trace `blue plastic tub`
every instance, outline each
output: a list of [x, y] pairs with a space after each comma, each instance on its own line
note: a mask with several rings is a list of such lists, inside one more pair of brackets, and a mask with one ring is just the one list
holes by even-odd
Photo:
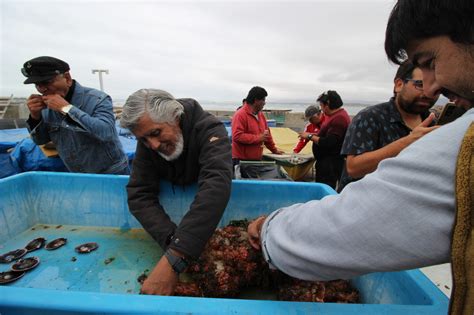
[[[0, 287], [0, 314], [82, 314], [86, 313], [157, 314], [402, 314], [447, 314], [448, 298], [418, 270], [371, 274], [353, 279], [352, 283], [361, 292], [362, 304], [328, 304], [258, 300], [195, 298], [138, 295], [140, 285], [135, 281], [142, 272], [153, 267], [162, 252], [129, 213], [126, 201], [126, 190], [127, 176], [95, 175], [31, 172], [16, 175], [0, 180], [0, 253], [23, 247], [31, 239], [42, 236], [49, 240], [59, 237], [66, 237], [69, 243], [55, 251], [38, 250], [27, 255], [40, 257], [41, 264], [17, 281]], [[232, 219], [252, 218], [286, 205], [324, 197], [335, 192], [325, 184], [261, 181], [234, 181], [231, 199], [221, 223], [225, 224]], [[161, 201], [173, 220], [179, 220], [187, 210], [196, 189], [195, 185], [184, 188], [162, 182]], [[100, 244], [98, 250], [86, 255], [77, 254], [74, 250], [75, 245], [94, 241]], [[8, 270], [10, 266], [2, 263], [0, 271]]]

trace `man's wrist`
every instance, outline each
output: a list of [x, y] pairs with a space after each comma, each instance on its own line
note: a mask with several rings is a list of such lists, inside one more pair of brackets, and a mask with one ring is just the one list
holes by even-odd
[[168, 261], [172, 268], [177, 274], [181, 273], [187, 268], [189, 264], [187, 260], [183, 257], [181, 257], [178, 255], [176, 255], [176, 252], [170, 249], [167, 249], [164, 254], [164, 255]]
[[313, 136], [313, 134], [308, 134], [307, 139], [307, 140], [311, 141]]
[[267, 216], [262, 216], [259, 218], [260, 220], [258, 223], [256, 229], [257, 227], [257, 232], [259, 236], [261, 235], [261, 231], [264, 223]]
[[62, 107], [61, 109], [61, 113], [64, 115], [68, 114], [70, 110], [71, 110], [73, 106], [70, 104], [67, 105]]

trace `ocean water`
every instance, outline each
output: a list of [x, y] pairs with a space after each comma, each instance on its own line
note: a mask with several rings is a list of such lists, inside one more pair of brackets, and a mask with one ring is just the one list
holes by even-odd
[[[305, 102], [267, 102], [264, 108], [266, 110], [291, 110], [291, 113], [304, 113], [305, 109], [310, 105], [315, 103]], [[198, 101], [205, 110], [210, 110], [235, 111], [241, 104], [236, 103], [231, 101]], [[364, 108], [374, 104], [364, 103], [354, 103], [348, 102], [343, 105], [349, 115], [354, 115]], [[126, 101], [118, 99], [119, 100], [114, 100], [114, 106], [122, 106]]]
[[[275, 102], [269, 102], [265, 104], [264, 110], [291, 110], [292, 113], [304, 113], [305, 109], [310, 105], [315, 103], [289, 103], [281, 102], [283, 103]], [[240, 105], [236, 104], [221, 102], [202, 102], [201, 104], [205, 110], [224, 110], [233, 111], [237, 109]], [[344, 104], [342, 108], [345, 108], [349, 115], [354, 115], [364, 108], [371, 105], [369, 104]]]

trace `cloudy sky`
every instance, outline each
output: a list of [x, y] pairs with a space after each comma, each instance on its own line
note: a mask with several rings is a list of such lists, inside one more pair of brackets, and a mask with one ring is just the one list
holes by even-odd
[[322, 92], [328, 89], [336, 89], [346, 101], [361, 101], [372, 103], [387, 100], [391, 95], [396, 67], [388, 62], [383, 49], [385, 26], [395, 0], [348, 1], [186, 1], [44, 1], [0, 0], [1, 38], [1, 62], [0, 95], [27, 96], [35, 90], [33, 85], [24, 85], [20, 69], [26, 60], [42, 55], [52, 55], [70, 63], [72, 76], [84, 85], [99, 88], [99, 75], [90, 73], [92, 69], [109, 69], [109, 74], [104, 76], [104, 90], [116, 99], [124, 99], [137, 89], [149, 87], [167, 90], [176, 97], [191, 97], [203, 101], [240, 101], [253, 85], [264, 86], [269, 93], [268, 101], [312, 101]]

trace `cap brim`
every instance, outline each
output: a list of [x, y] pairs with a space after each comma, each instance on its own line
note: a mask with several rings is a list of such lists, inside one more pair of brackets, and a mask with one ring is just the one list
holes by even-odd
[[49, 80], [55, 77], [58, 74], [50, 74], [52, 75], [35, 76], [31, 76], [27, 78], [24, 82], [24, 84], [29, 84], [36, 83], [44, 81]]

